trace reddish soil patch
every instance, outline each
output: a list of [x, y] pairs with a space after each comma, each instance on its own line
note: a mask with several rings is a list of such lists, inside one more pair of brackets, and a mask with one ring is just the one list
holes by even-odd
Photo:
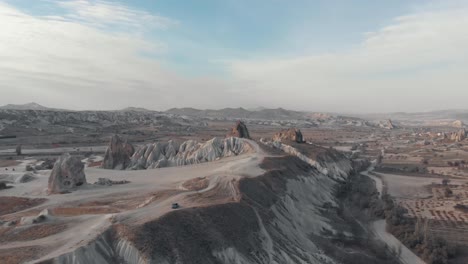
[[19, 221], [22, 217], [35, 216], [36, 216], [44, 209], [39, 207], [34, 209], [29, 209], [16, 213], [5, 215], [0, 217], [0, 220], [5, 221]]
[[20, 164], [21, 163], [15, 160], [0, 160], [0, 167], [11, 167], [16, 166]]
[[43, 253], [44, 255], [44, 250], [40, 247], [20, 247], [22, 248], [0, 249], [0, 257], [1, 263], [6, 264], [13, 264], [22, 263], [36, 259], [42, 255]]
[[79, 207], [84, 207], [101, 206], [107, 206], [112, 204], [112, 201], [108, 200], [109, 201], [91, 201], [79, 204]]
[[182, 185], [185, 189], [193, 191], [197, 191], [202, 190], [208, 187], [209, 183], [209, 180], [205, 177], [198, 177], [184, 182]]
[[101, 167], [102, 165], [102, 161], [92, 161], [94, 162], [89, 162], [88, 165], [88, 167]]
[[41, 198], [35, 198], [33, 199], [20, 197], [6, 196], [4, 197], [0, 197], [0, 216], [3, 215], [9, 214], [27, 209], [41, 204], [48, 200], [47, 199]]
[[323, 147], [304, 143], [298, 143], [290, 141], [285, 143], [285, 144], [290, 145], [295, 148], [308, 157], [312, 159], [317, 160], [322, 155], [327, 154], [332, 156], [337, 155], [337, 156], [342, 155], [341, 153], [333, 149]]
[[44, 224], [35, 225], [24, 228], [25, 227], [9, 228], [2, 233], [1, 234], [0, 239], [0, 243], [18, 241], [25, 241], [38, 239], [50, 236], [59, 233], [63, 231], [67, 228], [67, 225], [63, 223], [61, 224], [52, 224], [46, 223]]
[[101, 214], [118, 213], [119, 211], [118, 209], [111, 207], [60, 207], [58, 208], [54, 208], [52, 209], [52, 213], [53, 215], [64, 216], [73, 216], [89, 214]]
[[208, 191], [197, 193], [192, 194], [188, 196], [191, 202], [200, 206], [212, 205], [217, 204], [233, 202], [238, 202], [240, 199], [240, 195], [238, 191], [238, 181], [232, 178], [231, 182], [224, 185], [218, 185]]

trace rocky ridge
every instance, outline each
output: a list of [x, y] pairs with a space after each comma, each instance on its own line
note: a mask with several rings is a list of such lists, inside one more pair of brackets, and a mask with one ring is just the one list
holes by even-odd
[[133, 169], [151, 169], [165, 167], [181, 166], [185, 165], [202, 163], [216, 160], [220, 158], [234, 156], [246, 153], [252, 151], [252, 147], [246, 139], [231, 137], [226, 139], [214, 138], [204, 143], [193, 140], [189, 140], [181, 143], [171, 140], [167, 142], [158, 142], [145, 145], [136, 150], [134, 154], [131, 158], [130, 164], [128, 168]]

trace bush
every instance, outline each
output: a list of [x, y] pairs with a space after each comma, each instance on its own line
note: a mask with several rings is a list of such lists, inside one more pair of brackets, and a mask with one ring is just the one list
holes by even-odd
[[445, 198], [446, 197], [451, 197], [453, 195], [453, 191], [448, 187], [446, 187], [444, 191]]

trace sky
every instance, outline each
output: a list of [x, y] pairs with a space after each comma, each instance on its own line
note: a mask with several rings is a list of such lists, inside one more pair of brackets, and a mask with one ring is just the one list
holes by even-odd
[[89, 109], [112, 110], [130, 106], [161, 110], [177, 107], [211, 108], [240, 107], [249, 108], [262, 107], [325, 112], [355, 113], [376, 112], [409, 112], [448, 109], [468, 109], [468, 0], [400, 0], [384, 1], [362, 0], [186, 0], [182, 1], [160, 0], [107, 1], [95, 0], [0, 0], [0, 105], [34, 102], [51, 107], [81, 110]]

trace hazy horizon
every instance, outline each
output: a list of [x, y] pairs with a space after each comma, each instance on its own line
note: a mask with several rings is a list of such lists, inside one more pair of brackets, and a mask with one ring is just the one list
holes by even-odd
[[242, 109], [250, 111], [269, 110], [282, 109], [290, 111], [304, 112], [329, 114], [336, 115], [341, 115], [360, 116], [385, 115], [402, 113], [407, 114], [429, 113], [434, 112], [452, 111], [455, 112], [460, 111], [464, 112], [468, 112], [468, 108], [450, 109], [438, 109], [422, 111], [404, 111], [382, 112], [355, 112], [351, 111], [345, 112], [321, 111], [308, 110], [300, 109], [294, 109], [279, 107], [265, 107], [261, 106], [253, 107], [245, 107], [241, 106], [235, 107], [211, 108], [200, 108], [188, 106], [178, 107], [174, 107], [160, 110], [148, 108], [137, 106], [127, 106], [120, 108], [110, 108], [106, 109], [92, 108], [83, 109], [63, 108], [53, 107], [48, 105], [44, 105], [36, 102], [24, 102], [26, 103], [0, 105], [2, 107], [9, 105], [15, 106], [19, 106], [31, 104], [37, 104], [43, 107], [54, 109], [62, 110], [81, 111], [118, 111], [123, 110], [127, 108], [140, 108], [152, 111], [164, 112], [173, 109], [177, 109], [192, 108], [197, 110], [216, 111], [226, 109], [228, 108], [233, 109]]
[[280, 1], [186, 1], [176, 3], [172, 1], [98, 1], [84, 0], [54, 1], [0, 0], [0, 17], [3, 27], [0, 33], [0, 79], [2, 83], [0, 105], [36, 102], [47, 107], [77, 110], [115, 110], [131, 106], [160, 111], [172, 108], [191, 107], [200, 109], [247, 108], [264, 107], [316, 112], [364, 114], [399, 112], [422, 112], [452, 109], [466, 109], [468, 64], [468, 2], [455, 0], [447, 1], [389, 1], [384, 3], [371, 1], [297, 1], [293, 3]]

